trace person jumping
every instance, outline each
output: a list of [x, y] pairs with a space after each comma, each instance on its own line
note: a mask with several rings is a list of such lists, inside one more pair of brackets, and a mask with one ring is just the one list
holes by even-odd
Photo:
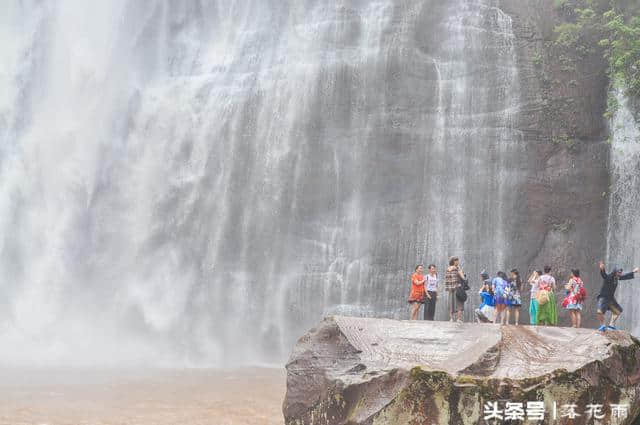
[[[615, 298], [615, 292], [619, 281], [633, 279], [640, 269], [636, 267], [632, 272], [623, 275], [623, 269], [615, 265], [610, 274], [606, 274], [604, 262], [600, 261], [599, 264], [600, 272], [603, 279], [603, 286], [597, 298], [598, 302], [597, 312], [597, 316], [600, 323], [599, 331], [603, 332], [609, 329], [616, 330], [615, 324], [623, 310]], [[605, 325], [605, 314], [609, 309], [612, 313], [609, 327]]]

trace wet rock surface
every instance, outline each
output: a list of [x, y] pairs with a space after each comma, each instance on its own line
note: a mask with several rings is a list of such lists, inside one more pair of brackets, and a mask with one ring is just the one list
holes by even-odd
[[[585, 410], [589, 404], [603, 404], [601, 423], [632, 424], [640, 415], [640, 342], [624, 331], [613, 331], [602, 334], [592, 329], [578, 329], [555, 327], [503, 326], [487, 324], [388, 320], [334, 316], [327, 318], [298, 341], [287, 365], [287, 392], [283, 407], [286, 424], [468, 424], [485, 423], [485, 404], [497, 402], [503, 411], [505, 402], [522, 403], [541, 401], [545, 404], [545, 419], [537, 423], [592, 423]], [[570, 421], [557, 410], [568, 404], [575, 404], [579, 416]], [[609, 407], [613, 405], [627, 405], [626, 418], [616, 417]]]

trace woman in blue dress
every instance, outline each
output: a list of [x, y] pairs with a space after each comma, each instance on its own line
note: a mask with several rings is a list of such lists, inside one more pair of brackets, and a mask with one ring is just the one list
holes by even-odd
[[496, 276], [492, 281], [492, 287], [496, 303], [496, 318], [494, 323], [504, 324], [506, 316], [505, 311], [509, 304], [510, 285], [504, 272], [499, 271]]

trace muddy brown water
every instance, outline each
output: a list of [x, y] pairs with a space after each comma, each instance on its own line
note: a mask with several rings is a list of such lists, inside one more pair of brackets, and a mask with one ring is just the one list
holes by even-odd
[[57, 369], [35, 370], [0, 370], [0, 425], [175, 425], [179, 424], [202, 425], [282, 425], [283, 420], [281, 407], [285, 392], [285, 369], [255, 368], [228, 370], [193, 369], [183, 370], [87, 370]]

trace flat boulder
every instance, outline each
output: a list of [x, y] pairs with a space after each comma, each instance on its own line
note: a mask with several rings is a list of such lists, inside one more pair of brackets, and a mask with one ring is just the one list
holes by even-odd
[[640, 342], [628, 333], [621, 331], [599, 332], [593, 329], [584, 329], [422, 321], [411, 321], [333, 316], [327, 318], [297, 341], [287, 366], [287, 390], [283, 408], [286, 425], [341, 424], [399, 425], [404, 424], [468, 424], [533, 422], [537, 423], [604, 424], [632, 424], [640, 415]]

